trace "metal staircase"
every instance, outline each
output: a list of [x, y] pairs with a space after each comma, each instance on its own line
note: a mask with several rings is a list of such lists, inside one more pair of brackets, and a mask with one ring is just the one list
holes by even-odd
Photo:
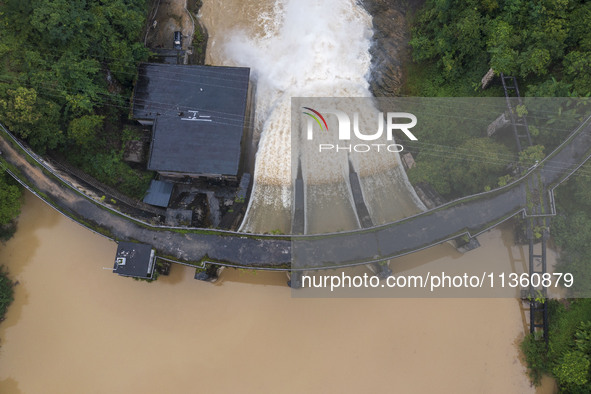
[[523, 105], [516, 79], [514, 76], [506, 76], [502, 73], [500, 73], [501, 80], [505, 95], [508, 110], [518, 150], [520, 152], [526, 147], [532, 145], [532, 142], [526, 117], [520, 108]]
[[[542, 335], [547, 345], [548, 341], [548, 314], [547, 289], [542, 286], [533, 287], [532, 275], [541, 278], [547, 273], [546, 242], [549, 236], [550, 205], [546, 200], [541, 179], [533, 178], [527, 185], [528, 210], [524, 217], [527, 222], [527, 237], [529, 245], [529, 288], [522, 290], [522, 300], [529, 303], [530, 319], [530, 333], [534, 334], [537, 331], [542, 331]], [[527, 111], [523, 104], [515, 76], [505, 76], [502, 72], [500, 76], [505, 95], [508, 112], [516, 143], [518, 152], [532, 145], [532, 141], [526, 116]], [[537, 254], [534, 250], [536, 242], [541, 239], [540, 250]]]

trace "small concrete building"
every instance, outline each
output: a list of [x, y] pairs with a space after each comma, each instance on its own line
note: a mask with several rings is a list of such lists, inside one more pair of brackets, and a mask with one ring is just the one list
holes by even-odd
[[143, 202], [152, 205], [165, 208], [168, 207], [169, 202], [171, 197], [174, 185], [171, 183], [155, 180], [151, 180], [150, 186], [143, 199]]
[[116, 273], [121, 276], [125, 276], [146, 279], [151, 279], [155, 268], [155, 251], [151, 245], [129, 242], [119, 242], [113, 270]]
[[138, 79], [134, 90], [133, 105], [133, 117], [144, 125], [152, 125], [152, 137], [147, 169], [156, 171], [162, 176], [170, 178], [203, 177], [233, 180], [237, 180], [241, 177], [243, 153], [251, 128], [251, 92], [249, 80], [250, 68], [160, 64], [144, 63], [139, 66]]

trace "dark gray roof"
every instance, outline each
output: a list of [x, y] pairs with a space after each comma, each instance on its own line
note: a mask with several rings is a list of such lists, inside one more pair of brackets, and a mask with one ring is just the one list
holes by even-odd
[[145, 203], [156, 206], [164, 207], [166, 208], [168, 206], [174, 185], [171, 183], [156, 180], [152, 180], [149, 188], [143, 200]]
[[228, 175], [237, 176], [239, 168], [243, 127], [227, 127], [211, 122], [206, 123], [185, 121], [180, 118], [156, 118], [153, 128], [152, 144], [148, 166], [149, 170], [195, 174]]
[[155, 264], [152, 252], [153, 249], [151, 245], [129, 242], [119, 242], [113, 271], [118, 274], [124, 276], [129, 276], [141, 278], [151, 278], [153, 273]]
[[150, 170], [190, 173], [237, 175], [240, 156], [240, 145], [245, 125], [245, 114], [247, 103], [250, 70], [248, 68], [176, 65], [142, 63], [139, 67], [139, 76], [134, 90], [133, 115], [135, 119], [155, 119], [150, 159], [148, 165]]
[[241, 123], [244, 118], [247, 92], [250, 72], [250, 68], [188, 65], [177, 65], [150, 63], [143, 63], [139, 65], [138, 78], [134, 89], [133, 108], [133, 116], [137, 119], [153, 119], [159, 116], [178, 116], [179, 112], [186, 112], [190, 110], [199, 110], [216, 116], [225, 123]]

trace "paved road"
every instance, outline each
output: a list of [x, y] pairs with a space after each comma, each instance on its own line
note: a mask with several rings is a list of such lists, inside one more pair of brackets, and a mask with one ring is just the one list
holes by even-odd
[[[529, 193], [534, 195], [531, 185], [537, 185], [541, 179], [544, 191], [542, 193], [546, 206], [550, 206], [550, 195], [553, 200], [553, 189], [567, 178], [591, 156], [591, 122], [587, 122], [545, 160], [533, 168], [518, 181], [504, 188], [455, 201], [432, 210], [397, 222], [374, 228], [370, 231], [361, 231], [318, 238], [294, 238], [292, 248], [293, 259], [292, 264], [294, 269], [312, 269], [330, 266], [334, 267], [358, 264], [370, 261], [382, 261], [388, 258], [411, 253], [464, 234], [475, 236], [520, 212], [530, 214], [534, 212], [526, 212], [528, 194], [525, 189], [530, 185]], [[546, 213], [552, 213], [549, 208]]]
[[50, 174], [48, 170], [43, 170], [29, 157], [18, 147], [10, 143], [11, 137], [3, 130], [0, 140], [0, 158], [7, 162], [9, 172], [20, 182], [50, 205], [72, 218], [112, 239], [129, 241], [133, 240], [153, 245], [157, 251], [158, 255], [183, 262], [197, 262], [203, 259], [223, 262], [228, 265], [245, 266], [255, 268], [270, 267], [268, 268], [289, 267], [291, 259], [289, 240], [262, 237], [256, 238], [243, 235], [227, 235], [223, 231], [215, 234], [173, 231], [142, 224], [126, 217], [115, 214], [76, 190], [64, 184]]
[[[353, 265], [382, 260], [419, 250], [465, 233], [475, 235], [490, 228], [499, 222], [524, 210], [527, 204], [526, 184], [534, 177], [540, 177], [545, 188], [552, 189], [588, 159], [591, 148], [591, 122], [585, 122], [557, 151], [518, 181], [504, 188], [455, 201], [435, 209], [391, 224], [343, 233], [319, 236], [296, 236], [289, 238], [278, 236], [248, 236], [238, 233], [195, 229], [172, 230], [137, 221], [108, 209], [59, 179], [20, 146], [4, 128], [0, 128], [0, 162], [5, 163], [11, 175], [49, 204], [82, 224], [95, 229], [112, 239], [121, 240], [133, 240], [153, 245], [157, 251], [158, 255], [183, 262], [196, 262], [204, 259], [224, 265], [265, 269], [309, 269]], [[294, 265], [290, 267], [293, 253]]]

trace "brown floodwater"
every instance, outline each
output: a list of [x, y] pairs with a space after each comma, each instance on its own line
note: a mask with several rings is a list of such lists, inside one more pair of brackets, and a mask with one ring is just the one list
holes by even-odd
[[[282, 273], [225, 270], [218, 285], [193, 280], [193, 270], [174, 265], [170, 276], [149, 284], [119, 277], [110, 272], [117, 244], [82, 228], [27, 193], [16, 236], [0, 248], [0, 261], [7, 265], [13, 278], [20, 282], [6, 320], [0, 324], [0, 393], [64, 393], [315, 392], [356, 393], [360, 392], [469, 393], [533, 393], [517, 348], [524, 331], [524, 315], [516, 299], [294, 299]], [[479, 253], [495, 254], [501, 259], [508, 259], [510, 227], [481, 235]], [[416, 254], [418, 261], [424, 261], [430, 254], [439, 259], [471, 259], [470, 252], [460, 258], [445, 245]]]

